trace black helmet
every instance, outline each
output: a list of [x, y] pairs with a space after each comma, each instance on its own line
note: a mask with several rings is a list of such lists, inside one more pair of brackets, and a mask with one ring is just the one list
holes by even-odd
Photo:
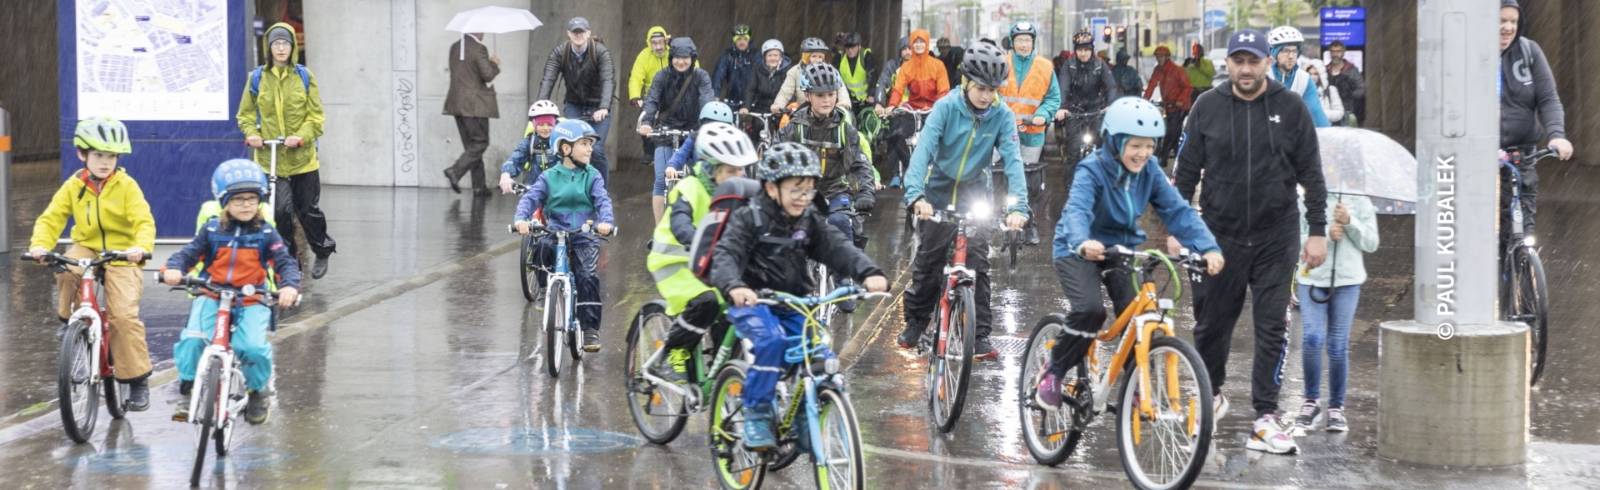
[[757, 178], [764, 182], [779, 182], [786, 178], [795, 177], [805, 177], [822, 178], [820, 160], [816, 153], [802, 144], [793, 142], [783, 142], [774, 145], [767, 149], [755, 172]]
[[833, 65], [824, 63], [804, 65], [804, 88], [807, 93], [824, 93], [836, 91], [843, 86], [843, 81], [837, 69]]
[[698, 53], [697, 48], [693, 40], [689, 37], [678, 37], [672, 39], [670, 43], [670, 56], [676, 58], [680, 57], [695, 58]]
[[831, 52], [830, 48], [819, 38], [813, 37], [808, 37], [803, 40], [800, 47], [800, 51], [803, 53], [820, 52]]
[[990, 87], [997, 88], [1004, 84], [1008, 77], [1005, 54], [999, 47], [990, 42], [983, 42], [979, 41], [972, 44], [966, 51], [960, 68], [963, 75], [970, 80]]
[[862, 41], [860, 33], [855, 32], [851, 32], [846, 35], [842, 44], [847, 47], [853, 46], [857, 46], [861, 45]]
[[1084, 31], [1080, 31], [1073, 36], [1072, 40], [1074, 49], [1085, 48], [1093, 48], [1093, 36], [1089, 31], [1085, 30]]

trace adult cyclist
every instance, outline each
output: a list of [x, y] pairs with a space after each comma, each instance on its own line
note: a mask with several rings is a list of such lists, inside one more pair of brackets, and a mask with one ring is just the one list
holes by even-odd
[[[1516, 0], [1503, 0], [1500, 12], [1499, 45], [1501, 49], [1501, 72], [1497, 81], [1500, 105], [1500, 148], [1523, 155], [1535, 151], [1542, 140], [1548, 138], [1548, 146], [1555, 149], [1560, 160], [1570, 160], [1574, 150], [1572, 143], [1567, 139], [1564, 126], [1564, 108], [1559, 98], [1550, 65], [1541, 47], [1535, 41], [1520, 36], [1520, 6]], [[1532, 163], [1517, 166], [1522, 179], [1519, 187], [1523, 207], [1524, 229], [1529, 236], [1533, 234], [1536, 206], [1538, 175]], [[1502, 208], [1509, 206], [1509, 188], [1502, 192]]]
[[[1101, 117], [1087, 115], [1101, 112], [1120, 95], [1111, 70], [1104, 61], [1094, 56], [1093, 35], [1087, 31], [1080, 31], [1073, 36], [1074, 56], [1057, 69], [1059, 82], [1065, 97], [1065, 107], [1057, 115], [1057, 119], [1070, 118], [1065, 126], [1068, 149], [1067, 155], [1079, 155], [1083, 150], [1078, 146], [1086, 144], [1077, 136], [1097, 129], [1101, 123]], [[1071, 117], [1080, 114], [1084, 117]]]
[[[908, 166], [904, 202], [922, 221], [918, 228], [920, 246], [914, 259], [913, 281], [905, 303], [906, 330], [898, 337], [899, 346], [910, 349], [917, 345], [932, 316], [943, 281], [939, 281], [958, 230], [953, 224], [929, 221], [934, 211], [952, 206], [965, 213], [973, 204], [994, 202], [990, 175], [991, 155], [1000, 152], [1007, 183], [1007, 194], [1016, 200], [1007, 210], [1006, 227], [1019, 230], [1029, 217], [1024, 168], [1020, 158], [1018, 130], [1011, 109], [997, 102], [997, 89], [1008, 80], [1006, 53], [990, 42], [975, 42], [967, 51], [960, 67], [964, 82], [934, 104]], [[989, 340], [992, 321], [987, 231], [981, 229], [968, 237], [968, 264], [976, 273], [975, 297], [977, 326], [974, 352], [977, 359], [990, 360], [999, 357]]]

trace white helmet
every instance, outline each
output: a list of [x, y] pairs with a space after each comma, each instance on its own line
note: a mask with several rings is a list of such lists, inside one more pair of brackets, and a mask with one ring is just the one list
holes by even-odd
[[539, 116], [560, 116], [560, 110], [552, 101], [546, 100], [539, 100], [531, 105], [528, 112], [528, 117], [530, 120]]
[[733, 125], [721, 122], [710, 122], [701, 127], [695, 139], [695, 148], [697, 158], [708, 163], [744, 167], [748, 166], [759, 160], [759, 155], [747, 134]]
[[764, 55], [767, 51], [776, 50], [781, 54], [784, 54], [784, 45], [779, 39], [768, 39], [761, 45], [761, 51]]
[[1276, 47], [1277, 46], [1289, 44], [1300, 44], [1304, 42], [1304, 36], [1297, 28], [1290, 26], [1281, 26], [1270, 30], [1267, 36], [1269, 45]]

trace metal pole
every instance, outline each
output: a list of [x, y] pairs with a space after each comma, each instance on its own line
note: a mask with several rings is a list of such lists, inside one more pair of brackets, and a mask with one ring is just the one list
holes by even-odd
[[11, 179], [10, 175], [13, 158], [12, 140], [10, 130], [10, 114], [4, 107], [0, 105], [0, 254], [5, 254], [10, 251], [10, 230], [12, 223], [12, 214], [10, 205], [11, 197]]

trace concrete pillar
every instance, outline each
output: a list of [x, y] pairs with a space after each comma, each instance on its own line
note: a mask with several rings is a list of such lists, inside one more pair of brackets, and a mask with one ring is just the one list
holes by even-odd
[[1498, 141], [1498, 105], [1473, 102], [1497, 99], [1494, 86], [1476, 81], [1494, 79], [1498, 66], [1497, 0], [1419, 1], [1416, 98], [1419, 195], [1416, 225], [1416, 320], [1385, 322], [1380, 329], [1379, 455], [1411, 463], [1457, 466], [1496, 466], [1522, 464], [1527, 452], [1528, 341], [1526, 325], [1496, 322], [1498, 287], [1497, 229], [1491, 216], [1498, 216], [1498, 175], [1495, 158]]

